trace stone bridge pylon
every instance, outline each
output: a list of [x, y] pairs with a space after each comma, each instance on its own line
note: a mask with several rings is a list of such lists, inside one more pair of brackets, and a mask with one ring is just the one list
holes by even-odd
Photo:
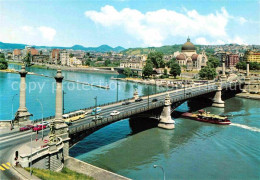
[[15, 119], [16, 123], [18, 120], [18, 123], [22, 121], [27, 121], [32, 114], [29, 113], [26, 107], [26, 76], [28, 72], [25, 70], [25, 66], [23, 64], [19, 73], [21, 78], [20, 79], [20, 93], [19, 108], [16, 113], [15, 115]]
[[160, 116], [158, 127], [165, 129], [174, 129], [175, 127], [175, 122], [176, 121], [172, 120], [171, 115], [171, 102], [169, 94], [167, 94], [165, 98], [165, 102], [163, 110]]

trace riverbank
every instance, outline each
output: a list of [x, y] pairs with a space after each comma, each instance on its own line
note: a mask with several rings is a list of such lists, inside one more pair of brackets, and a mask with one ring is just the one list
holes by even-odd
[[254, 94], [244, 93], [240, 93], [235, 96], [237, 97], [249, 99], [260, 100], [260, 95], [258, 94]]
[[6, 69], [4, 70], [0, 70], [0, 72], [9, 73], [18, 73], [16, 70], [12, 69]]
[[[129, 82], [141, 84], [148, 85], [152, 85], [162, 87], [166, 87], [179, 88], [183, 86], [182, 80], [178, 79], [150, 79], [132, 78], [110, 78], [113, 80], [117, 80]], [[193, 85], [197, 85], [202, 84], [208, 81], [196, 81], [189, 79], [191, 80], [186, 80], [186, 87], [191, 87]]]
[[[49, 180], [66, 179], [70, 180], [79, 179], [89, 180], [93, 180], [95, 179], [91, 177], [83, 174], [82, 173], [78, 173], [67, 168], [63, 168], [61, 172], [56, 172], [48, 170], [42, 169], [32, 168], [32, 171], [35, 176], [43, 180]], [[30, 168], [25, 168], [25, 169], [28, 173], [30, 172]]]
[[[97, 67], [72, 67], [62, 66], [46, 64], [33, 64], [33, 65], [29, 67], [32, 67], [44, 69], [53, 69], [55, 70], [60, 69], [65, 71], [80, 72], [94, 73], [105, 74], [119, 74], [118, 72], [114, 70], [110, 70], [100, 69]], [[8, 61], [8, 63], [12, 64], [23, 65], [23, 63], [11, 61]]]

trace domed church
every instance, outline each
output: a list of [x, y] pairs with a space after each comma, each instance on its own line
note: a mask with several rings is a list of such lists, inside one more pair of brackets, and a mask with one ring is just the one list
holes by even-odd
[[174, 57], [175, 56], [177, 61], [180, 66], [184, 66], [185, 65], [187, 66], [187, 70], [200, 70], [202, 66], [203, 67], [206, 66], [208, 59], [204, 51], [203, 50], [201, 54], [197, 54], [196, 49], [196, 48], [193, 43], [190, 42], [190, 38], [188, 38], [186, 43], [184, 43], [181, 49], [181, 52], [178, 52], [174, 53]]

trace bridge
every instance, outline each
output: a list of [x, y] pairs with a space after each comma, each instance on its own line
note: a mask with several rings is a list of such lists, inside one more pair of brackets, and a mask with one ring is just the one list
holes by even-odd
[[[131, 104], [127, 105], [122, 105], [122, 102], [117, 102], [107, 105], [101, 106], [103, 119], [93, 121], [93, 116], [86, 116], [85, 118], [75, 122], [69, 127], [62, 121], [62, 91], [61, 86], [63, 77], [61, 75], [61, 71], [58, 70], [55, 78], [57, 83], [56, 94], [56, 112], [54, 121], [51, 121], [51, 128], [43, 132], [45, 137], [49, 132], [49, 142], [44, 149], [35, 150], [33, 154], [28, 153], [27, 155], [20, 156], [21, 161], [25, 164], [29, 165], [30, 159], [34, 159], [33, 163], [36, 168], [38, 163], [49, 158], [49, 161], [45, 167], [53, 170], [57, 170], [59, 169], [58, 165], [62, 164], [64, 158], [68, 157], [69, 153], [69, 146], [73, 144], [73, 140], [81, 134], [87, 133], [91, 133], [107, 125], [120, 120], [128, 118], [148, 112], [150, 112], [156, 109], [162, 112], [160, 116], [155, 116], [158, 120], [158, 126], [167, 129], [174, 129], [174, 122], [171, 118], [171, 112], [172, 114], [171, 106], [177, 105], [187, 100], [198, 97], [214, 93], [213, 106], [220, 107], [224, 107], [224, 101], [221, 100], [222, 91], [235, 88], [244, 84], [244, 81], [232, 82], [223, 81], [221, 82], [213, 82], [196, 86], [181, 88], [183, 89], [169, 90], [169, 91], [142, 97], [143, 100], [139, 102], [135, 102], [135, 99], [139, 97], [135, 94], [134, 98], [130, 100]], [[14, 151], [18, 146], [30, 141], [32, 134], [31, 132], [11, 132], [0, 135], [1, 146], [0, 151], [1, 154], [6, 155], [1, 159], [1, 163], [10, 162]], [[21, 100], [25, 101], [25, 93], [21, 88], [20, 95], [20, 107], [18, 110], [18, 116], [20, 112], [20, 117], [18, 117], [18, 121], [28, 117], [29, 114], [25, 106], [25, 102], [21, 102]], [[21, 73], [21, 87], [23, 87], [22, 83], [25, 83], [25, 77], [26, 73], [22, 68]], [[110, 113], [115, 110], [120, 111], [120, 114], [115, 116], [110, 116]], [[6, 172], [4, 177], [12, 177], [12, 173]], [[54, 155], [59, 158], [52, 160]], [[153, 103], [152, 99], [157, 99], [157, 101]], [[33, 137], [37, 136], [34, 132]], [[60, 156], [61, 151], [63, 155]], [[53, 149], [57, 149], [54, 152]], [[41, 156], [38, 154], [44, 154]]]

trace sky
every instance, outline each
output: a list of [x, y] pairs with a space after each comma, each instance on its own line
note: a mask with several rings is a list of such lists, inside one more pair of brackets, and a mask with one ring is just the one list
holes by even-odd
[[188, 36], [194, 44], [209, 44], [207, 45], [234, 43], [241, 44], [260, 44], [260, 0], [0, 0], [0, 41], [7, 43], [21, 43], [31, 45], [64, 46], [82, 45], [86, 47], [96, 47], [105, 44], [109, 45], [113, 47], [120, 46], [127, 48], [159, 46], [185, 43]]

